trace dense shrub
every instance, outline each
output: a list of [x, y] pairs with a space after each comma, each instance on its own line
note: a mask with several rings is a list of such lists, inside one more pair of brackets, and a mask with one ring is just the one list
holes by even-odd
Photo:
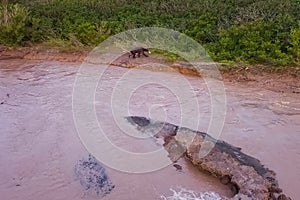
[[228, 0], [224, 1], [206, 0], [112, 0], [11, 0], [8, 6], [6, 1], [0, 8], [0, 44], [17, 45], [26, 42], [36, 43], [57, 40], [59, 44], [65, 41], [70, 44], [94, 46], [104, 40], [111, 35], [130, 29], [151, 26], [170, 28], [186, 34], [194, 39], [205, 47], [213, 58], [218, 61], [245, 61], [251, 63], [267, 63], [285, 65], [299, 60], [300, 4], [299, 0]]
[[215, 59], [221, 61], [235, 61], [240, 60], [247, 61], [251, 63], [267, 63], [285, 65], [292, 61], [292, 57], [288, 51], [290, 44], [288, 40], [292, 25], [294, 21], [290, 16], [283, 16], [281, 15], [273, 20], [268, 21], [264, 21], [260, 19], [253, 22], [250, 22], [243, 25], [234, 25], [227, 29], [219, 31], [217, 42], [211, 44], [208, 47]]
[[217, 30], [218, 32], [217, 20], [214, 16], [210, 14], [207, 14], [191, 20], [190, 21], [185, 32], [187, 35], [191, 37], [197, 41], [201, 43], [204, 43], [215, 42], [216, 38]]
[[4, 4], [6, 5], [1, 5], [0, 10], [0, 43], [5, 44], [13, 45], [20, 44], [21, 42], [25, 36], [25, 29], [26, 21], [28, 17], [29, 13], [29, 10], [22, 6], [18, 4]]
[[296, 28], [292, 29], [290, 35], [291, 43], [292, 47], [290, 49], [293, 55], [299, 63], [300, 59], [300, 21], [298, 21], [298, 26]]

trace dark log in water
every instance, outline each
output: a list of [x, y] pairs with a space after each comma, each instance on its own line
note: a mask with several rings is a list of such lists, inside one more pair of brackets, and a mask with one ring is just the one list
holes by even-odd
[[[197, 167], [201, 170], [208, 172], [219, 179], [224, 184], [228, 185], [236, 194], [232, 199], [249, 199], [265, 200], [272, 199], [276, 200], [283, 199], [291, 199], [283, 194], [278, 184], [275, 172], [267, 168], [257, 159], [242, 152], [240, 148], [231, 145], [225, 142], [226, 141], [217, 140], [205, 133], [191, 130], [187, 128], [183, 128], [169, 123], [155, 121], [142, 117], [132, 116], [126, 118], [129, 122], [136, 126], [138, 130], [152, 135], [155, 137], [165, 139], [164, 148], [168, 151], [170, 159], [174, 162], [184, 155]], [[206, 156], [202, 156], [202, 150], [208, 147], [213, 147]]]

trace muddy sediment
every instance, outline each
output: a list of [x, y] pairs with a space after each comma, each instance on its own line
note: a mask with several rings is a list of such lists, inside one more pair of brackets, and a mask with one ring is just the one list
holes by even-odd
[[[220, 69], [221, 74], [224, 81], [236, 83], [242, 83], [251, 86], [259, 87], [282, 93], [287, 93], [300, 94], [300, 85], [299, 78], [300, 74], [298, 69], [292, 67], [288, 68], [282, 68], [281, 72], [276, 72], [276, 67], [273, 68], [269, 66], [259, 65], [261, 66], [250, 66], [239, 64], [234, 67], [226, 64], [214, 63], [202, 63], [202, 68], [205, 64], [209, 68], [210, 65], [217, 65]], [[88, 62], [86, 58], [88, 57], [90, 49], [84, 49], [71, 52], [65, 52], [55, 49], [50, 49], [43, 47], [24, 47], [15, 49], [11, 49], [7, 47], [0, 46], [0, 60], [16, 59], [53, 61], [68, 62]], [[126, 68], [139, 68], [153, 71], [176, 72], [190, 76], [196, 76], [201, 77], [203, 74], [189, 63], [180, 61], [170, 62], [163, 59], [158, 55], [152, 55], [149, 57], [141, 57], [134, 59], [128, 58], [128, 54], [124, 53], [124, 55], [118, 58], [111, 63], [107, 63], [102, 60], [96, 64], [109, 64], [110, 66], [114, 66]], [[281, 73], [283, 69], [284, 73]]]
[[[180, 157], [184, 156], [190, 160], [192, 164], [201, 170], [207, 172], [220, 179], [221, 182], [229, 187], [235, 194], [232, 200], [257, 200], [276, 200], [291, 199], [281, 192], [283, 191], [279, 186], [275, 172], [267, 168], [257, 159], [246, 154], [241, 151], [241, 148], [231, 145], [225, 141], [217, 140], [205, 133], [191, 130], [187, 128], [182, 128], [172, 124], [161, 122], [153, 121], [143, 117], [132, 116], [127, 118], [129, 122], [137, 126], [140, 131], [152, 134], [155, 133], [154, 137], [165, 139], [164, 148], [168, 151], [170, 159], [175, 163]], [[206, 154], [204, 150], [208, 148], [210, 151]], [[222, 199], [229, 199], [226, 197], [222, 197]]]
[[[0, 73], [1, 90], [0, 95], [0, 122], [2, 131], [1, 138], [1, 183], [0, 192], [3, 199], [51, 199], [55, 197], [59, 199], [89, 199], [100, 198], [95, 193], [109, 191], [96, 181], [106, 176], [95, 176], [94, 172], [102, 168], [94, 165], [94, 161], [87, 158], [87, 152], [78, 137], [72, 117], [72, 95], [73, 85], [80, 63], [67, 63], [20, 59], [14, 60], [1, 60]], [[299, 183], [299, 155], [300, 106], [297, 94], [284, 94], [254, 87], [248, 87], [239, 82], [238, 84], [226, 83], [228, 107], [224, 129], [220, 137], [231, 144], [243, 146], [243, 151], [257, 158], [276, 172], [281, 188], [295, 200], [300, 195], [297, 187]], [[180, 159], [175, 163], [161, 170], [137, 176], [120, 172], [106, 168], [106, 172], [115, 187], [110, 194], [106, 195], [102, 199], [156, 199], [162, 195], [167, 196], [171, 195], [170, 188], [174, 189], [178, 186], [201, 193], [213, 191], [221, 196], [232, 197], [233, 195], [228, 188], [236, 189], [229, 177], [221, 177], [221, 182], [206, 173], [199, 173], [198, 169], [187, 159]], [[130, 137], [126, 137], [116, 124], [111, 111], [110, 102], [114, 87], [124, 73], [138, 71], [140, 76], [124, 78], [130, 83], [137, 83], [141, 80], [150, 80], [159, 82], [159, 74], [164, 74], [169, 83], [176, 88], [183, 88], [180, 81], [181, 75], [177, 73], [163, 73], [115, 67], [109, 67], [96, 93], [96, 111], [105, 131], [110, 138], [116, 145], [129, 151], [142, 153], [152, 151], [160, 147], [163, 141], [159, 139], [160, 144], [153, 144], [153, 137], [149, 140], [134, 140]], [[162, 112], [162, 108], [167, 110], [167, 121], [173, 124], [179, 124], [182, 116], [178, 113], [181, 105], [187, 104], [191, 100], [198, 100], [202, 117], [197, 119], [201, 124], [196, 130], [206, 131], [209, 119], [204, 118], [210, 114], [208, 109], [210, 100], [201, 79], [194, 77], [184, 77], [194, 86], [190, 89], [196, 93], [192, 98], [188, 96], [183, 96], [178, 104], [176, 97], [159, 85], [148, 85], [136, 91], [130, 102], [130, 114], [134, 116], [142, 116], [164, 120], [160, 118]], [[88, 166], [92, 169], [81, 171], [82, 179], [74, 176], [74, 164], [81, 167]], [[121, 158], [117, 161], [123, 164], [128, 162], [128, 158]], [[151, 58], [134, 59], [134, 62], [144, 62]], [[177, 155], [175, 150], [177, 146], [169, 145], [173, 150], [173, 159]], [[185, 152], [184, 148], [178, 145], [178, 152]], [[188, 116], [187, 120], [192, 121], [193, 114]], [[166, 136], [171, 133], [177, 130], [166, 131]], [[107, 154], [112, 151], [106, 149], [102, 153]], [[196, 128], [188, 123], [183, 126]], [[170, 136], [170, 141], [175, 145], [175, 141]], [[163, 105], [151, 110], [157, 104]], [[88, 165], [83, 163], [89, 161]]]
[[98, 162], [96, 158], [89, 154], [89, 155], [88, 159], [83, 159], [78, 162], [75, 167], [74, 170], [76, 176], [80, 182], [80, 183], [86, 191], [91, 190], [89, 191], [95, 192], [99, 197], [104, 196], [108, 194], [113, 190], [115, 186], [113, 184], [109, 179], [104, 167]]
[[[227, 187], [208, 175], [199, 173], [191, 164], [182, 159], [177, 164], [183, 166], [182, 172], [177, 171], [173, 166], [169, 166], [164, 169], [138, 175], [126, 173], [112, 169], [106, 166], [102, 159], [97, 162], [92, 158], [87, 157], [88, 152], [78, 136], [72, 116], [72, 93], [74, 81], [80, 63], [68, 63], [22, 60], [4, 60], [0, 62], [0, 108], [2, 115], [0, 115], [1, 138], [0, 153], [1, 166], [0, 185], [0, 192], [2, 199], [12, 199], [16, 200], [33, 199], [98, 199], [103, 196], [102, 200], [119, 199], [160, 199], [161, 195], [171, 195], [170, 189], [181, 187], [200, 192], [214, 191], [219, 194], [230, 197], [232, 194]], [[124, 134], [114, 122], [108, 99], [118, 76], [129, 70], [124, 68], [111, 67], [107, 69], [113, 71], [97, 91], [96, 97], [97, 101], [96, 109], [99, 119], [113, 142], [121, 148], [131, 151], [143, 153], [160, 147], [146, 140], [136, 140], [131, 137], [124, 137]], [[121, 157], [116, 160], [121, 166], [130, 164], [127, 157]], [[145, 90], [138, 100], [144, 99], [154, 105], [154, 100], [145, 96], [149, 92]], [[101, 150], [104, 155], [109, 155], [115, 147]], [[152, 79], [153, 72], [138, 70], [147, 74]], [[104, 146], [101, 140], [98, 147]], [[133, 83], [137, 79], [128, 79]], [[99, 173], [104, 169], [105, 174]], [[165, 74], [169, 76], [178, 74]], [[27, 122], [29, 118], [32, 123]], [[178, 83], [174, 79], [174, 84]], [[172, 99], [170, 95], [167, 99]], [[133, 101], [131, 105], [136, 105]]]

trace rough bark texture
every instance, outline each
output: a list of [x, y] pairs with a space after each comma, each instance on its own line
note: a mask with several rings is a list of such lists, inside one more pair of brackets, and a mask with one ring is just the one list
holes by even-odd
[[[143, 117], [130, 116], [132, 117], [127, 117], [128, 121], [137, 126], [140, 131], [153, 135], [158, 138], [163, 138], [165, 142], [163, 147], [168, 151], [170, 159], [174, 162], [184, 155], [197, 167], [201, 170], [208, 172], [215, 177], [219, 178], [222, 183], [227, 185], [237, 194], [231, 199], [236, 200], [276, 200], [291, 199], [283, 194], [278, 184], [275, 172], [265, 167], [261, 163], [259, 160], [242, 152], [240, 148], [231, 145], [223, 141], [214, 139], [205, 133], [191, 130], [186, 128], [182, 128], [172, 124], [154, 121]], [[211, 149], [207, 154], [204, 153], [206, 148]], [[229, 198], [223, 197], [224, 200]]]

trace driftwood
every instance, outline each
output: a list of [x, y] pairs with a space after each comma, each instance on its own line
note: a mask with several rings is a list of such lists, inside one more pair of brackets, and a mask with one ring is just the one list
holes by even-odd
[[[208, 172], [212, 175], [220, 179], [222, 183], [227, 185], [236, 195], [231, 199], [236, 200], [278, 200], [291, 199], [283, 194], [278, 184], [275, 172], [267, 168], [257, 159], [242, 152], [240, 148], [231, 145], [225, 142], [226, 141], [217, 140], [205, 133], [191, 130], [187, 128], [183, 128], [172, 124], [155, 121], [142, 117], [131, 116], [126, 119], [138, 128], [138, 130], [154, 136], [154, 137], [164, 139], [164, 148], [168, 151], [170, 159], [174, 162], [184, 155], [197, 167], [201, 170]], [[203, 157], [201, 154], [201, 148], [209, 147], [210, 145], [214, 145], [209, 153]], [[229, 199], [226, 197], [222, 197], [222, 199]]]

